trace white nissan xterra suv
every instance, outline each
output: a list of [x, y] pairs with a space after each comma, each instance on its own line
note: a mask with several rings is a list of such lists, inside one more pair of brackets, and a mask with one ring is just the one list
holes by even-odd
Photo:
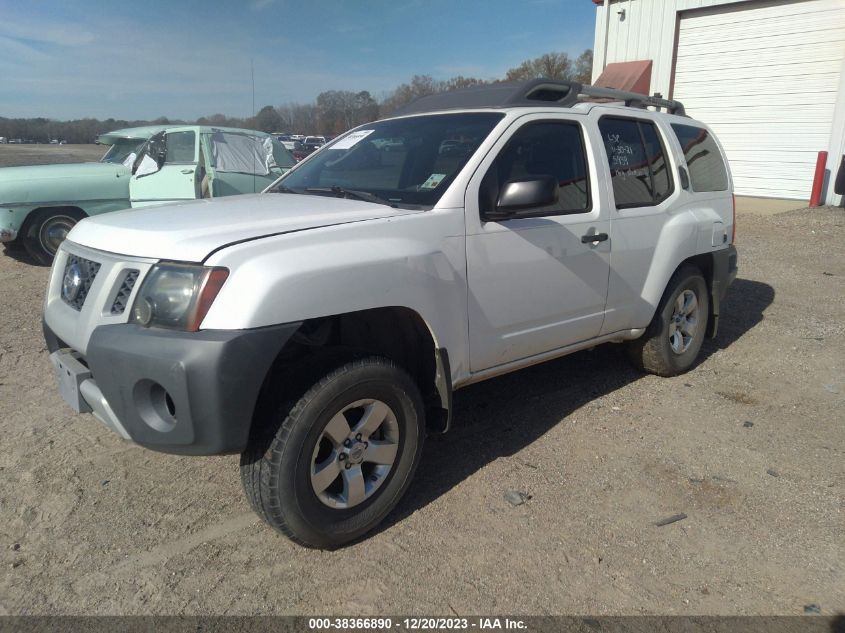
[[269, 524], [302, 545], [330, 548], [352, 541], [378, 525], [409, 487], [427, 433], [448, 431], [453, 391], [465, 385], [605, 342], [624, 342], [635, 365], [656, 375], [673, 376], [692, 368], [706, 335], [715, 335], [724, 293], [736, 274], [732, 185], [722, 148], [708, 127], [687, 117], [677, 101], [563, 82], [540, 80], [484, 86], [420, 98], [397, 116], [353, 129], [301, 163], [260, 194], [113, 213], [79, 222], [56, 255], [44, 309], [44, 330], [62, 397], [79, 413], [89, 412], [121, 436], [153, 450], [186, 455], [241, 453], [242, 482], [251, 506]]

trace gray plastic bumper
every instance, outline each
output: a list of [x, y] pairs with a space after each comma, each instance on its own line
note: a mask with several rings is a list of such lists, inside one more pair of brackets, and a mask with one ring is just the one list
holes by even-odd
[[[77, 412], [90, 411], [109, 427], [135, 442], [153, 450], [186, 455], [204, 455], [240, 452], [247, 446], [253, 414], [264, 379], [278, 353], [299, 327], [299, 322], [253, 330], [181, 332], [125, 324], [102, 326], [95, 329], [89, 343], [87, 357], [83, 359], [69, 350], [61, 349], [50, 355], [56, 369], [63, 398], [73, 406], [74, 398], [79, 398]], [[51, 350], [62, 345], [45, 325], [45, 337]]]

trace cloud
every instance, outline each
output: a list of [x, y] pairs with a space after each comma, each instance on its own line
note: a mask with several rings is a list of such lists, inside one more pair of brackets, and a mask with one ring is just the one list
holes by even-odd
[[[175, 22], [159, 24], [153, 29], [134, 21], [92, 15], [85, 25], [95, 33], [120, 33], [120, 46], [106, 36], [83, 43], [87, 38], [67, 39], [76, 45], [55, 50], [52, 45], [34, 44], [6, 36], [6, 23], [0, 30], [0, 75], [3, 79], [0, 94], [0, 113], [4, 116], [43, 117], [65, 119], [93, 116], [99, 118], [151, 119], [160, 116], [189, 120], [219, 111], [235, 117], [252, 115], [252, 87], [250, 79], [250, 59], [254, 57], [256, 106], [294, 101], [309, 101], [325, 90], [369, 90], [374, 94], [398, 84], [399, 78], [366, 66], [359, 73], [339, 64], [336, 58], [317, 49], [306, 49], [277, 34], [257, 39], [250, 28], [234, 25], [226, 29], [225, 49], [221, 51], [219, 39], [209, 37], [205, 23], [196, 23], [192, 29], [185, 29]], [[48, 35], [60, 27], [70, 32], [83, 31], [80, 24], [45, 17], [42, 26]]]
[[95, 41], [95, 35], [80, 25], [52, 24], [48, 21], [33, 22], [26, 20], [4, 18], [0, 23], [0, 35], [19, 40], [23, 40], [61, 46], [72, 47], [84, 46]]
[[51, 56], [29, 45], [12, 38], [0, 35], [0, 68], [5, 63], [10, 66], [13, 64], [18, 66], [23, 62], [27, 63], [51, 60]]

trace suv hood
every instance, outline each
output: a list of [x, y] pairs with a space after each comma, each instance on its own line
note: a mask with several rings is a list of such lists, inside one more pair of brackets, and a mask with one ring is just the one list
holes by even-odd
[[84, 183], [105, 182], [110, 183], [117, 178], [130, 175], [129, 169], [121, 164], [91, 162], [85, 163], [42, 165], [0, 168], [0, 204], [12, 202], [37, 202], [51, 199], [51, 195], [55, 193], [55, 186], [65, 181], [79, 185]]
[[104, 251], [139, 257], [196, 262], [201, 262], [213, 251], [233, 243], [284, 233], [374, 219], [385, 218], [421, 212], [417, 210], [398, 209], [374, 203], [316, 195], [268, 193], [235, 196], [216, 200], [200, 200], [179, 204], [131, 209], [88, 218], [76, 225], [68, 235], [68, 239], [84, 246]]

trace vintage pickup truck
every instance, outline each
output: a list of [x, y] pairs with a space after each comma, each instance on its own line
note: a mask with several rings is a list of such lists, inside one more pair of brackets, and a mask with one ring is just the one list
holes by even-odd
[[292, 156], [278, 141], [263, 132], [226, 128], [195, 126], [150, 126], [113, 131], [98, 137], [97, 142], [110, 147], [99, 162], [2, 168], [0, 172], [0, 241], [13, 248], [22, 247], [39, 263], [50, 264], [60, 243], [75, 224], [85, 217], [127, 208], [261, 191], [294, 164]]

